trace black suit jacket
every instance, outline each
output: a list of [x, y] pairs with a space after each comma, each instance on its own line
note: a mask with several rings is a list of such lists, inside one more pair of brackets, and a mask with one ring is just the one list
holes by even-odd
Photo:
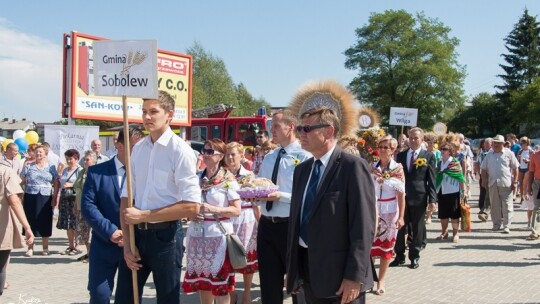
[[[323, 175], [317, 191], [316, 200], [312, 215], [308, 225], [308, 232], [310, 239], [308, 251], [309, 261], [310, 280], [315, 296], [319, 298], [335, 297], [343, 279], [347, 279], [362, 282], [362, 292], [373, 287], [373, 276], [370, 252], [373, 241], [376, 222], [376, 202], [374, 189], [366, 161], [358, 157], [344, 152], [336, 146]], [[287, 291], [290, 292], [299, 287], [301, 283], [298, 276], [299, 267], [298, 252], [301, 211], [304, 194], [314, 160], [312, 158], [296, 166], [294, 173], [288, 236], [287, 265], [288, 269]]]
[[421, 150], [417, 158], [417, 159], [422, 158], [426, 159], [426, 165], [421, 167], [417, 167], [413, 164], [411, 164], [413, 167], [411, 171], [407, 164], [407, 158], [409, 149], [408, 149], [397, 154], [397, 162], [401, 163], [404, 169], [405, 177], [406, 203], [411, 206], [419, 206], [423, 204], [427, 204], [432, 202], [436, 202], [435, 173], [435, 156], [426, 150]]

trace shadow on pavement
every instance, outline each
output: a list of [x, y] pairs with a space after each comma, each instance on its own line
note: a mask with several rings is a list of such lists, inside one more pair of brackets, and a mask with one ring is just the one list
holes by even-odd
[[436, 263], [431, 266], [440, 267], [459, 266], [462, 267], [520, 267], [539, 266], [540, 262], [536, 263], [526, 262], [453, 262], [449, 263]]

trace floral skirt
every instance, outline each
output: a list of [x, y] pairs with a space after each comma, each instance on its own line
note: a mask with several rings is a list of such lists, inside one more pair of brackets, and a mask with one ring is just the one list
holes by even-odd
[[73, 230], [77, 229], [77, 217], [73, 211], [73, 207], [75, 203], [75, 198], [65, 198], [63, 194], [60, 197], [58, 222], [57, 223], [56, 228], [62, 230], [73, 229]]
[[235, 286], [235, 281], [234, 270], [231, 265], [229, 257], [227, 252], [223, 265], [215, 276], [208, 274], [201, 273], [201, 274], [186, 272], [182, 286], [183, 291], [186, 293], [191, 293], [201, 291], [211, 291], [213, 296], [224, 296], [233, 291]]
[[79, 244], [88, 244], [90, 241], [90, 234], [91, 228], [90, 226], [83, 217], [81, 211], [79, 211], [77, 217], [77, 236], [76, 236], [78, 245]]

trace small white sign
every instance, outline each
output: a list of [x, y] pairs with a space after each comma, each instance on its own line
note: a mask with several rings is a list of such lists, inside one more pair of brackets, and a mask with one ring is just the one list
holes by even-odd
[[442, 134], [446, 134], [447, 130], [447, 125], [441, 122], [437, 122], [434, 126], [433, 129], [434, 133], [439, 135]]
[[397, 125], [408, 126], [413, 127], [417, 125], [418, 109], [414, 108], [406, 108], [390, 107], [390, 114], [389, 125]]
[[157, 59], [157, 44], [156, 40], [142, 40], [120, 41], [103, 40], [103, 41], [93, 41], [93, 61], [94, 75], [95, 95], [102, 96], [125, 96], [145, 98], [157, 98], [158, 94]]

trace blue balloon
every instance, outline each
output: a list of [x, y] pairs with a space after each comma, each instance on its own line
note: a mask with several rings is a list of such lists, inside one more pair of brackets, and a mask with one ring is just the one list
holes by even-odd
[[25, 138], [17, 138], [14, 142], [18, 147], [19, 148], [19, 152], [26, 152], [26, 151], [28, 147], [28, 143]]

